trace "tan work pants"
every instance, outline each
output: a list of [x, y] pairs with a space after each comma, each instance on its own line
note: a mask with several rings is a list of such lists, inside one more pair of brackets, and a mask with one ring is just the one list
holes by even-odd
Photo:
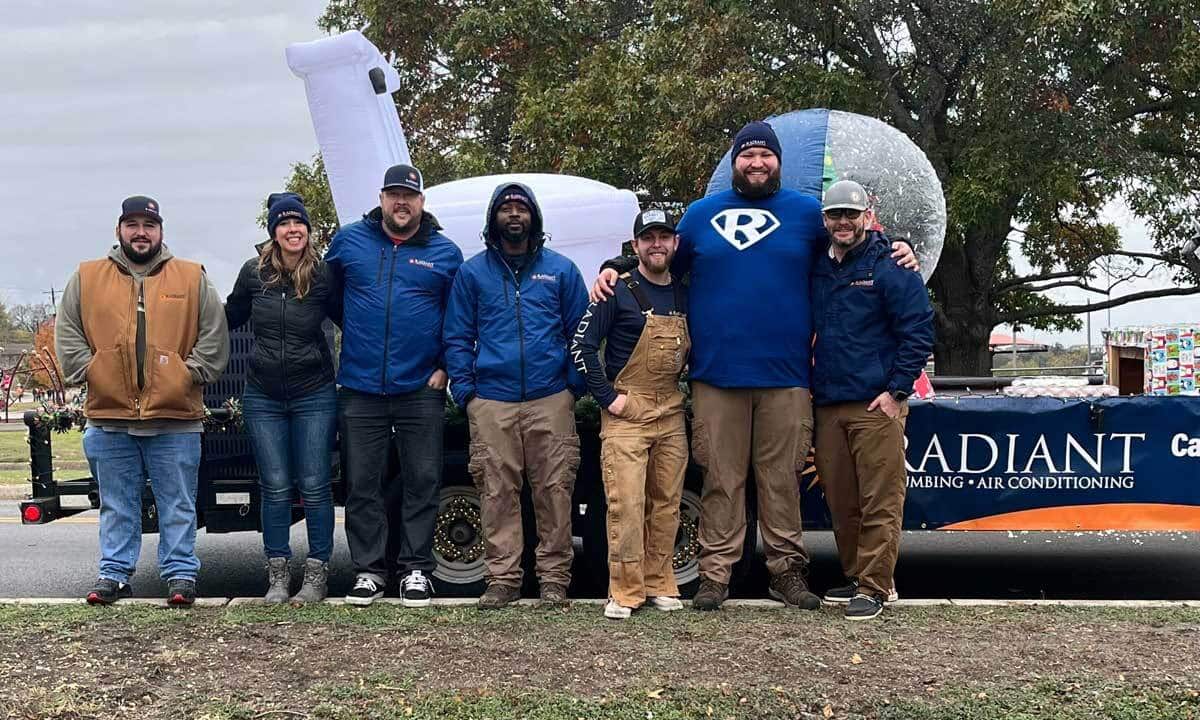
[[571, 527], [571, 499], [580, 459], [579, 439], [575, 428], [574, 401], [571, 392], [565, 391], [534, 401], [512, 403], [476, 398], [467, 405], [471, 439], [469, 469], [480, 492], [488, 582], [519, 588], [523, 578], [521, 559], [524, 544], [520, 500], [524, 473], [530, 482], [537, 531], [536, 568], [539, 582], [569, 585], [573, 553]]
[[674, 546], [680, 518], [680, 503], [688, 457], [682, 393], [674, 390], [666, 393], [629, 392], [622, 418], [602, 410], [602, 470], [607, 502], [609, 596], [625, 607], [639, 607], [649, 596], [677, 596], [679, 592], [675, 579], [673, 564]]
[[803, 545], [798, 470], [810, 448], [813, 424], [810, 392], [805, 388], [727, 389], [693, 381], [693, 458], [705, 470], [699, 536], [701, 546], [700, 571], [707, 579], [729, 584], [733, 565], [741, 558], [747, 529], [745, 505], [746, 472], [752, 465], [757, 487], [758, 520], [765, 546], [768, 571], [773, 575], [808, 565], [808, 556]]
[[816, 466], [831, 513], [840, 560], [845, 576], [857, 578], [864, 591], [885, 599], [894, 585], [893, 575], [898, 555], [905, 493], [904, 434], [908, 403], [902, 403], [899, 417], [892, 419], [880, 410], [868, 411], [866, 402], [841, 404], [816, 408]]

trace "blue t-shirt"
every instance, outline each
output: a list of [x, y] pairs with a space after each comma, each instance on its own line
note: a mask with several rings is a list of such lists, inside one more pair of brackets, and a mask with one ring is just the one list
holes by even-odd
[[814, 254], [828, 245], [818, 199], [790, 189], [782, 189], [769, 197], [749, 200], [730, 189], [692, 202], [677, 227], [681, 242], [672, 269], [677, 276], [690, 271], [689, 299], [689, 327], [692, 343], [689, 377], [720, 388], [809, 387], [812, 323], [809, 289]]

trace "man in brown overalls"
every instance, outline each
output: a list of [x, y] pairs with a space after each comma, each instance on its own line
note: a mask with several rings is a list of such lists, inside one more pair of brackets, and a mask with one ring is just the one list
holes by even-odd
[[[674, 543], [679, 523], [680, 501], [688, 456], [684, 416], [684, 397], [678, 383], [690, 349], [686, 317], [686, 292], [668, 271], [678, 243], [673, 222], [663, 210], [647, 210], [636, 217], [632, 244], [639, 261], [637, 269], [621, 275], [613, 301], [590, 305], [575, 332], [571, 354], [601, 408], [602, 472], [607, 502], [609, 600], [604, 610], [607, 618], [624, 619], [646, 602], [663, 612], [682, 608], [672, 565]], [[603, 366], [598, 355], [602, 340], [606, 342]]]

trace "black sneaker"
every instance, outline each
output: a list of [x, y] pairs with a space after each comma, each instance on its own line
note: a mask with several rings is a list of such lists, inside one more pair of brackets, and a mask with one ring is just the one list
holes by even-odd
[[402, 606], [407, 607], [426, 607], [430, 605], [433, 592], [430, 580], [420, 570], [414, 570], [407, 574], [401, 582], [401, 588]]
[[374, 579], [366, 575], [358, 575], [352, 589], [346, 596], [345, 600], [347, 604], [358, 606], [369, 606], [377, 599], [381, 598], [384, 593], [383, 587], [377, 583]]
[[869, 620], [873, 619], [880, 614], [884, 606], [884, 602], [874, 596], [858, 593], [848, 603], [844, 613], [845, 618], [852, 621]]
[[847, 585], [829, 589], [823, 597], [824, 601], [829, 603], [842, 604], [849, 603], [852, 598], [858, 593], [859, 583], [856, 578], [850, 577]]
[[820, 598], [810, 591], [804, 578], [804, 571], [797, 567], [770, 577], [768, 591], [770, 597], [783, 603], [789, 607], [795, 607], [807, 610], [817, 610], [821, 604]]
[[719, 609], [728, 596], [728, 585], [707, 578], [703, 578], [697, 591], [692, 600], [692, 607], [697, 610], [706, 611], [714, 611]]
[[106, 578], [99, 578], [86, 596], [87, 603], [93, 605], [110, 605], [120, 599], [132, 597], [132, 588], [130, 584], [116, 581]]
[[167, 588], [167, 601], [170, 606], [181, 607], [185, 607], [193, 605], [196, 599], [196, 584], [194, 580], [184, 578], [168, 579]]

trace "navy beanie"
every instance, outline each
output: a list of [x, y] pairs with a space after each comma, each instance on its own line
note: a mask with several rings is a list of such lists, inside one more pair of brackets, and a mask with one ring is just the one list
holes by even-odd
[[771, 125], [762, 121], [752, 121], [741, 128], [736, 135], [731, 150], [730, 156], [732, 165], [738, 154], [744, 150], [755, 147], [761, 147], [771, 151], [782, 163], [782, 150], [778, 139]]
[[300, 220], [311, 230], [311, 225], [308, 214], [302, 199], [298, 194], [288, 192], [286, 193], [272, 193], [268, 199], [268, 236], [274, 240], [276, 227], [284, 220], [292, 218]]
[[525, 189], [518, 185], [514, 184], [506, 187], [497, 199], [494, 206], [498, 210], [500, 206], [506, 202], [512, 201], [521, 202], [532, 212], [534, 208], [534, 202]]

